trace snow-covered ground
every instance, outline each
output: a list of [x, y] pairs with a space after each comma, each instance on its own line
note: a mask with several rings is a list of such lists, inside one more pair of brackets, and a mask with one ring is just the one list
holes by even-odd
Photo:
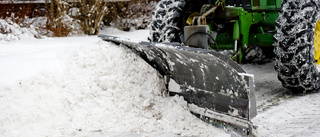
[[[0, 136], [10, 137], [15, 136], [124, 136], [145, 136], [233, 136], [229, 133], [226, 133], [221, 129], [208, 125], [188, 112], [185, 101], [179, 97], [163, 97], [163, 82], [155, 70], [134, 54], [124, 48], [116, 46], [112, 43], [102, 41], [96, 36], [78, 36], [80, 37], [30, 39], [8, 42], [0, 41]], [[252, 121], [258, 128], [258, 136], [266, 137], [299, 136], [320, 136], [320, 93], [315, 93], [302, 96], [292, 95], [285, 89], [277, 79], [272, 62], [264, 65], [255, 65], [247, 64], [242, 66], [247, 72], [255, 75], [258, 114]], [[148, 30], [125, 32], [110, 28], [100, 33], [141, 40], [147, 40]]]

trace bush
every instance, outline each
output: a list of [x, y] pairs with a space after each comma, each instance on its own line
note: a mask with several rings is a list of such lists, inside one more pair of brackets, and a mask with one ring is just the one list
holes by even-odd
[[107, 25], [113, 25], [119, 29], [126, 31], [130, 30], [132, 27], [136, 29], [143, 29], [147, 27], [151, 21], [151, 15], [156, 5], [158, 0], [133, 0], [129, 2], [121, 2], [113, 3], [112, 5], [112, 9], [111, 7], [109, 12], [110, 12], [106, 18], [105, 23]]
[[53, 36], [61, 37], [68, 36], [76, 34], [82, 33], [82, 30], [80, 29], [79, 20], [72, 18], [67, 14], [69, 10], [69, 6], [70, 6], [67, 2], [69, 1], [67, 0], [51, 0], [50, 4], [47, 3], [47, 9], [50, 9], [47, 15], [46, 15], [48, 20], [47, 21], [47, 29], [52, 32], [53, 32]]
[[80, 34], [83, 32], [79, 23], [79, 20], [74, 19], [69, 16], [66, 14], [63, 14], [58, 17], [58, 18], [51, 20], [52, 19], [47, 20], [49, 21], [47, 24], [47, 29], [52, 32], [53, 32], [53, 36], [60, 37], [69, 36], [73, 35]]
[[76, 34], [82, 32], [89, 35], [94, 35], [98, 34], [100, 26], [101, 26], [103, 18], [108, 12], [107, 3], [103, 0], [92, 0], [88, 1], [80, 0], [75, 0], [74, 5], [69, 5], [66, 0], [65, 1], [61, 0], [52, 0], [50, 4], [50, 11], [49, 18], [48, 29], [54, 32], [55, 36], [66, 36]]
[[102, 21], [104, 17], [108, 12], [107, 3], [103, 0], [93, 0], [87, 1], [79, 0], [79, 5], [80, 3], [79, 10], [78, 19], [81, 20], [81, 26], [84, 33], [90, 35], [94, 35], [98, 34], [100, 26], [102, 25]]

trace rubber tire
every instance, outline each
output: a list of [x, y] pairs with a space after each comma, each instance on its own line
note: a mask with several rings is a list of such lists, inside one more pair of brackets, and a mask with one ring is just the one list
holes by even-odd
[[195, 0], [161, 0], [157, 5], [155, 11], [152, 12], [152, 20], [149, 27], [150, 31], [150, 35], [149, 40], [152, 42], [181, 42], [180, 37], [184, 28], [186, 20], [189, 14], [196, 11], [199, 12], [201, 8], [202, 5], [205, 4], [204, 2]]
[[276, 33], [274, 36], [275, 44], [274, 42], [275, 47], [274, 52], [276, 56], [275, 65], [275, 69], [278, 73], [278, 79], [282, 82], [283, 86], [289, 89], [295, 93], [304, 93], [312, 91], [314, 92], [319, 90], [320, 82], [320, 76], [319, 71], [315, 63], [313, 42], [314, 38], [315, 24], [319, 17], [320, 4], [320, 0], [283, 0], [281, 8], [279, 12], [278, 18], [275, 22], [276, 29]]

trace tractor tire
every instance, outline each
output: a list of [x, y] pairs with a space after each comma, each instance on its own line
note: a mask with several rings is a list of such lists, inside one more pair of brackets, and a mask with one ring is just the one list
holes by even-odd
[[181, 34], [182, 36], [186, 20], [190, 14], [196, 11], [196, 12], [200, 12], [201, 6], [206, 3], [204, 3], [196, 0], [163, 0], [158, 3], [154, 12], [152, 12], [152, 20], [149, 27], [150, 29], [150, 35], [149, 40], [152, 42], [181, 42], [180, 37]]
[[275, 69], [278, 73], [278, 79], [282, 82], [283, 86], [289, 89], [294, 93], [298, 93], [315, 92], [319, 90], [320, 84], [320, 77], [319, 68], [317, 68], [316, 63], [314, 50], [314, 42], [315, 28], [317, 21], [319, 18], [320, 4], [320, 0], [283, 0], [281, 8], [279, 12], [279, 16], [275, 23], [276, 29], [276, 33], [274, 36], [275, 44], [274, 42], [275, 47], [274, 52], [276, 56], [275, 65]]

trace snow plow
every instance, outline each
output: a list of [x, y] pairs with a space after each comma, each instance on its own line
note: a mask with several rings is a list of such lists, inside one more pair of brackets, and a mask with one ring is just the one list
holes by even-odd
[[[256, 105], [254, 91], [253, 76], [245, 72], [237, 63], [244, 61], [251, 62], [263, 62], [271, 54], [275, 54], [275, 68], [278, 73], [278, 78], [284, 86], [293, 92], [302, 93], [319, 90], [320, 84], [319, 71], [317, 67], [320, 53], [319, 35], [320, 29], [319, 16], [320, 0], [314, 0], [241, 0], [205, 0], [201, 1], [193, 0], [163, 0], [158, 3], [150, 25], [150, 42], [133, 42], [127, 39], [104, 35], [98, 35], [104, 40], [129, 48], [154, 68], [165, 78], [168, 94], [182, 96], [188, 102], [190, 111], [196, 115], [210, 119], [214, 119], [235, 125], [246, 135], [254, 133], [254, 127], [250, 121], [256, 114]], [[223, 49], [234, 49], [234, 53], [230, 58], [216, 51]]]
[[217, 52], [210, 50], [206, 50], [197, 48], [185, 47], [171, 43], [155, 43], [143, 42], [135, 43], [127, 39], [104, 35], [99, 35], [102, 39], [128, 48], [138, 55], [151, 66], [157, 70], [164, 78], [166, 82], [166, 86], [168, 95], [178, 95], [183, 97], [188, 102], [190, 111], [195, 114], [210, 119], [218, 120], [239, 127], [240, 133], [249, 134], [253, 131], [254, 127], [250, 121], [256, 114], [256, 108], [254, 92], [253, 76], [247, 73], [234, 61]]

